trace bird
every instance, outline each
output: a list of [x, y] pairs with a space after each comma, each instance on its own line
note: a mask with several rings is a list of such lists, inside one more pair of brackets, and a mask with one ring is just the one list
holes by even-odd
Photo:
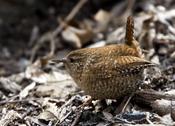
[[121, 44], [116, 44], [108, 45], [103, 47], [91, 48], [85, 48], [72, 51], [62, 59], [57, 59], [52, 62], [58, 63], [63, 62], [67, 71], [73, 79], [78, 86], [88, 95], [90, 95], [94, 99], [102, 100], [105, 99], [118, 99], [122, 97], [126, 96], [134, 92], [139, 89], [140, 84], [144, 81], [144, 70], [151, 67], [155, 67], [155, 64], [145, 59], [138, 41], [134, 37], [134, 19], [130, 16], [127, 18], [125, 39], [125, 43]]

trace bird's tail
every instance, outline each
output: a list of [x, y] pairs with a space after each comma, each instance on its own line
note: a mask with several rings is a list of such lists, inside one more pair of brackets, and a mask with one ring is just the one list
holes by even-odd
[[143, 58], [144, 56], [142, 52], [142, 50], [138, 41], [137, 42], [134, 36], [134, 18], [133, 20], [132, 16], [130, 16], [127, 18], [126, 31], [125, 40], [125, 44], [133, 48], [137, 52], [138, 56], [138, 57]]

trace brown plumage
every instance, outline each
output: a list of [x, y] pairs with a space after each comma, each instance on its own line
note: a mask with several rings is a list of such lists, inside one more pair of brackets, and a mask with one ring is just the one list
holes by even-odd
[[134, 21], [132, 17], [130, 15], [127, 20], [126, 29], [125, 40], [125, 44], [129, 46], [134, 49], [134, 50], [137, 54], [138, 57], [143, 58], [144, 56], [142, 53], [142, 51], [138, 42], [135, 40], [134, 35]]
[[125, 44], [111, 45], [103, 47], [95, 48], [88, 48], [76, 50], [71, 52], [63, 59], [58, 61], [63, 62], [68, 72], [80, 88], [86, 92], [84, 93], [91, 95], [95, 99], [116, 99], [129, 94], [137, 90], [139, 86], [143, 80], [143, 70], [146, 68], [156, 66], [148, 61], [144, 59], [138, 42], [134, 38], [133, 33], [133, 20], [130, 16], [128, 18], [126, 29], [126, 40]]

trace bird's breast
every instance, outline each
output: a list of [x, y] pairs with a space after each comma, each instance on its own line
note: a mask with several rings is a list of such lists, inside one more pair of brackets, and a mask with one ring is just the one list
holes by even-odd
[[143, 79], [141, 74], [138, 74], [138, 75], [118, 77], [119, 76], [114, 76], [107, 78], [98, 78], [94, 77], [91, 75], [86, 75], [86, 79], [82, 78], [84, 79], [78, 78], [75, 80], [77, 84], [81, 89], [85, 91], [85, 93], [92, 96], [92, 98], [97, 99], [117, 99], [121, 97], [131, 93], [137, 90], [139, 86]]

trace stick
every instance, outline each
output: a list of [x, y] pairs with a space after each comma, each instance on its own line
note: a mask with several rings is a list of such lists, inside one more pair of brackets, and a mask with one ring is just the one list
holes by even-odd
[[55, 51], [55, 37], [61, 33], [61, 32], [68, 23], [72, 20], [82, 7], [87, 1], [88, 0], [80, 0], [72, 10], [66, 17], [64, 21], [62, 21], [58, 27], [52, 32], [47, 33], [41, 36], [38, 41], [37, 45], [32, 49], [32, 52], [30, 60], [32, 62], [34, 58], [37, 51], [44, 42], [48, 41], [52, 44], [50, 46], [51, 50], [49, 54], [49, 57], [53, 55]]

